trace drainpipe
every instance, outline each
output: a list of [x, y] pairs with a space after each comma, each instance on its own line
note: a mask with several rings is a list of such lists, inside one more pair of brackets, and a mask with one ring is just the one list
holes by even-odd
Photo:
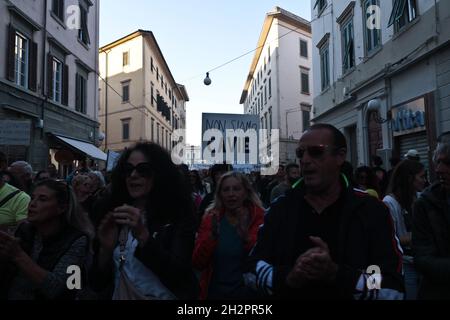
[[109, 55], [110, 50], [106, 51], [102, 51], [105, 53], [105, 112], [105, 140], [104, 138], [105, 144], [105, 153], [108, 149], [108, 91], [109, 87], [108, 80], [108, 72], [109, 58], [108, 53]]
[[[46, 78], [47, 80], [46, 73], [47, 73], [46, 62], [47, 61], [46, 56], [47, 24], [47, 12], [48, 8], [47, 1], [48, 0], [44, 1], [44, 22], [43, 24], [44, 26], [42, 34], [42, 59], [41, 82], [41, 88], [43, 99], [41, 105], [41, 120], [44, 121], [45, 105], [47, 103], [48, 95], [47, 97], [46, 86]], [[44, 131], [45, 121], [44, 124], [41, 129], [41, 139], [43, 139], [44, 135]]]
[[436, 35], [440, 35], [440, 19], [439, 15], [438, 6], [437, 0], [434, 0], [435, 8], [435, 31]]

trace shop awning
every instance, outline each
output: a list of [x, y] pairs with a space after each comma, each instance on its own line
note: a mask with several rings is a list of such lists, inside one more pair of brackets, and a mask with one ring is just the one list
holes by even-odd
[[92, 144], [86, 142], [80, 141], [57, 135], [54, 135], [56, 138], [68, 145], [80, 151], [85, 154], [89, 157], [100, 160], [105, 161], [107, 160], [107, 154], [102, 151], [98, 148]]

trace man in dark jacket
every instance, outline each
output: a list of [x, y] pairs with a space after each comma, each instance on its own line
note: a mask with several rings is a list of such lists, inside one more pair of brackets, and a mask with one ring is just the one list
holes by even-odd
[[450, 201], [450, 142], [439, 143], [434, 155], [435, 170], [438, 182], [428, 188], [424, 191], [416, 202], [413, 209], [413, 222], [412, 241], [415, 258], [415, 263], [418, 271], [422, 273], [423, 277], [419, 288], [418, 299], [450, 299], [450, 211], [449, 207]]
[[316, 124], [306, 131], [300, 140], [297, 151], [304, 178], [286, 194], [273, 203], [258, 237], [258, 241], [250, 257], [251, 272], [245, 275], [248, 285], [254, 285], [262, 292], [275, 298], [296, 299], [402, 299], [404, 290], [401, 272], [402, 265], [401, 254], [391, 218], [387, 209], [382, 203], [362, 192], [357, 192], [353, 190], [344, 176], [340, 174], [341, 167], [345, 160], [347, 148], [345, 138], [335, 127], [325, 124]]

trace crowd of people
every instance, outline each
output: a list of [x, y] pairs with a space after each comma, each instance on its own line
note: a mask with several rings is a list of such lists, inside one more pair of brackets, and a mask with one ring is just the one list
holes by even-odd
[[[347, 143], [342, 133], [331, 125], [317, 124], [310, 127], [299, 140], [297, 151], [298, 162], [281, 166], [275, 176], [261, 176], [256, 172], [246, 174], [234, 171], [231, 165], [217, 164], [206, 170], [190, 170], [186, 165], [176, 166], [166, 150], [154, 143], [139, 143], [123, 152], [110, 176], [83, 166], [61, 180], [54, 164], [35, 174], [30, 164], [20, 161], [7, 165], [5, 156], [0, 153], [0, 299], [23, 300], [195, 300], [234, 300], [275, 298], [288, 299], [450, 299], [450, 141], [442, 135], [434, 155], [436, 182], [429, 184], [426, 169], [413, 149], [401, 160], [392, 158], [392, 170], [385, 171], [381, 157], [373, 156], [371, 165], [354, 169], [347, 161]], [[70, 266], [80, 267], [82, 287], [75, 290], [67, 286]]]

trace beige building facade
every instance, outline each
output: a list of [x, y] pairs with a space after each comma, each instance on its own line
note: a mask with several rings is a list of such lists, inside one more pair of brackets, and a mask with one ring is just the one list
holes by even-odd
[[171, 142], [173, 131], [177, 129], [184, 129], [186, 125], [186, 103], [189, 99], [186, 88], [175, 81], [155, 38], [151, 31], [139, 30], [135, 32], [101, 48], [99, 54], [100, 77], [99, 82], [99, 120], [105, 136], [102, 147], [105, 150], [121, 151], [140, 141], [151, 141], [157, 143], [170, 151], [174, 144]]

